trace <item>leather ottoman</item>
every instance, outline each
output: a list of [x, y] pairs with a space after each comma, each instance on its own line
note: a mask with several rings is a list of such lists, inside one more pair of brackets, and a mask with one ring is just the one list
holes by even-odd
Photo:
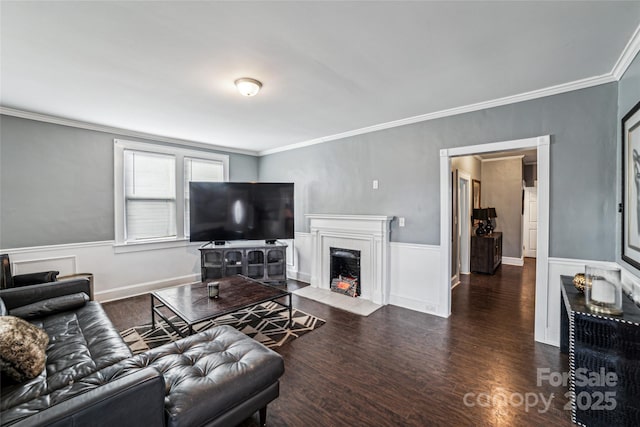
[[116, 364], [126, 370], [150, 366], [159, 370], [164, 378], [166, 386], [165, 409], [167, 426], [224, 426], [237, 425], [260, 409], [260, 423], [264, 426], [266, 419], [266, 405], [279, 396], [279, 378], [284, 372], [284, 362], [280, 355], [229, 326], [220, 326], [156, 348]]

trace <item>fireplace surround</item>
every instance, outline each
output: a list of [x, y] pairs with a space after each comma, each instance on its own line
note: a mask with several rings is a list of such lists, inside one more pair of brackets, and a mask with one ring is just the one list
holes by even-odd
[[360, 252], [360, 284], [361, 298], [383, 305], [388, 304], [389, 294], [389, 259], [390, 223], [394, 217], [381, 215], [350, 215], [308, 214], [312, 243], [311, 286], [323, 289], [330, 289], [330, 248], [341, 248]]

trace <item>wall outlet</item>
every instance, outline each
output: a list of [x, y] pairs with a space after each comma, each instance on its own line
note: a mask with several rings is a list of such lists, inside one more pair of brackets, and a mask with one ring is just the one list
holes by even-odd
[[399, 227], [404, 227], [405, 225], [405, 218], [403, 217], [399, 217]]
[[378, 189], [379, 185], [378, 180], [373, 180], [373, 189]]

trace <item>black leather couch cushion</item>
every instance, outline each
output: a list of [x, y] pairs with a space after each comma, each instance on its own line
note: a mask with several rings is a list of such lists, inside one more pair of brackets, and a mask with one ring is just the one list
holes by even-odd
[[99, 371], [70, 385], [63, 391], [55, 393], [55, 399], [60, 402], [45, 409], [24, 408], [22, 415], [26, 418], [9, 420], [1, 417], [2, 426], [9, 424], [13, 427], [66, 427], [73, 426], [118, 427], [163, 426], [165, 421], [164, 412], [164, 380], [158, 371], [152, 368], [145, 368], [117, 377], [109, 377]]
[[19, 318], [12, 316], [2, 316], [0, 319], [0, 370], [14, 380], [20, 382], [37, 377], [43, 370], [45, 366], [46, 355], [45, 351], [49, 342], [49, 338], [43, 330]]
[[90, 302], [75, 311], [61, 313], [34, 320], [31, 323], [45, 330], [50, 338], [47, 354], [46, 368], [38, 377], [18, 385], [10, 385], [2, 384], [2, 395], [0, 401], [0, 418], [4, 424], [13, 419], [20, 418], [51, 406], [69, 398], [67, 387], [97, 371], [132, 356], [132, 353], [110, 321], [99, 303]]
[[62, 312], [79, 308], [85, 305], [90, 299], [85, 292], [78, 293], [56, 297], [40, 301], [13, 309], [9, 311], [10, 315], [19, 317], [25, 319], [33, 319], [31, 318], [46, 316]]
[[55, 282], [60, 271], [47, 271], [45, 272], [40, 272], [17, 275], [13, 275], [13, 286], [16, 287], [30, 286], [36, 284], [51, 282]]

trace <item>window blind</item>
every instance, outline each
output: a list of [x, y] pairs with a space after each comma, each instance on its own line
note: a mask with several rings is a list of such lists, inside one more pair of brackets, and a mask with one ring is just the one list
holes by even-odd
[[176, 160], [174, 155], [162, 154], [131, 150], [124, 150], [124, 157], [126, 240], [131, 241], [171, 237], [176, 237]]

